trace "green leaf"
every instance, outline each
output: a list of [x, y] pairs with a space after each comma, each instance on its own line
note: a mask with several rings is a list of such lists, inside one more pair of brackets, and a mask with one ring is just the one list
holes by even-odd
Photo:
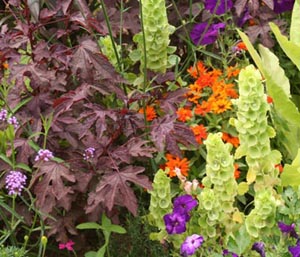
[[[286, 76], [284, 71], [279, 64], [279, 60], [276, 55], [272, 53], [269, 49], [261, 45], [259, 45], [259, 50], [261, 58], [263, 71], [262, 72], [265, 78], [267, 83], [275, 84], [281, 88], [286, 95], [287, 97], [291, 97], [290, 90], [290, 85], [289, 80]], [[269, 64], [271, 63], [272, 65]]]
[[32, 171], [32, 170], [27, 164], [21, 163], [17, 163], [19, 164], [16, 164], [15, 168], [17, 168], [27, 171], [31, 173]]
[[87, 223], [82, 223], [76, 226], [77, 229], [94, 229], [99, 230], [97, 229], [102, 229], [102, 226], [95, 222], [85, 222]]
[[105, 231], [114, 232], [120, 234], [125, 234], [126, 232], [126, 230], [122, 227], [118, 225], [113, 224], [109, 226], [103, 226], [103, 229], [107, 230]]
[[27, 97], [29, 98], [26, 98], [21, 101], [13, 108], [12, 113], [16, 113], [21, 107], [25, 105], [30, 101], [31, 101], [32, 97]]
[[290, 34], [290, 41], [298, 45], [300, 45], [300, 32], [299, 27], [300, 29], [300, 0], [296, 0], [294, 4], [294, 5], [292, 13], [291, 21]]
[[9, 158], [5, 155], [1, 153], [0, 154], [0, 159], [1, 159], [9, 165], [11, 166], [9, 167], [13, 167], [13, 164]]
[[90, 252], [85, 253], [84, 257], [96, 257], [97, 252], [93, 251], [88, 251]]
[[269, 23], [270, 26], [272, 31], [274, 34], [278, 42], [282, 49], [285, 53], [296, 66], [297, 66], [298, 70], [300, 70], [300, 45], [297, 45], [296, 43], [289, 41], [287, 37], [281, 34], [280, 30], [278, 27], [278, 26], [271, 22], [272, 23]]
[[297, 155], [293, 161], [291, 165], [287, 164], [284, 167], [283, 171], [281, 175], [281, 182], [282, 186], [299, 186], [300, 184], [300, 149], [299, 147]]
[[106, 244], [102, 246], [97, 252], [95, 256], [96, 257], [104, 257], [106, 250], [106, 246], [107, 248]]
[[245, 226], [242, 226], [239, 230], [229, 237], [228, 244], [227, 243], [228, 249], [228, 250], [237, 254], [240, 255], [244, 253], [245, 253], [251, 242], [250, 237], [246, 230]]

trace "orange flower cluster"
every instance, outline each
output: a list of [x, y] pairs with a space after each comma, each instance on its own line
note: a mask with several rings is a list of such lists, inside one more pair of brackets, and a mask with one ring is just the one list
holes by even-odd
[[191, 110], [187, 107], [182, 107], [178, 109], [176, 113], [177, 115], [177, 119], [180, 121], [185, 122], [191, 119], [193, 115]]
[[[153, 106], [148, 105], [148, 107], [147, 105], [145, 111], [146, 115], [146, 119], [147, 121], [151, 121], [155, 119], [157, 116], [156, 112]], [[144, 108], [141, 108], [139, 111], [139, 113], [144, 114]]]
[[239, 169], [238, 170], [239, 166], [237, 163], [234, 163], [234, 170], [235, 168], [234, 173], [234, 178], [237, 179], [240, 177], [240, 173], [241, 173]]
[[168, 173], [169, 177], [173, 177], [177, 176], [176, 172], [176, 168], [179, 172], [180, 170], [181, 175], [182, 175], [186, 177], [188, 176], [189, 166], [189, 161], [185, 158], [181, 159], [178, 157], [170, 154], [166, 154], [166, 157], [167, 161], [165, 165], [165, 168], [168, 169]]
[[203, 139], [206, 139], [207, 138], [207, 134], [206, 129], [204, 126], [205, 125], [199, 124], [201, 125], [191, 126], [191, 128], [195, 136], [196, 140], [199, 144], [203, 144]]
[[222, 139], [224, 142], [232, 144], [234, 147], [238, 147], [240, 143], [239, 140], [239, 138], [237, 137], [235, 137], [227, 133], [223, 132], [222, 133]]
[[229, 67], [225, 75], [222, 71], [217, 69], [209, 70], [205, 67], [203, 63], [199, 61], [195, 66], [188, 69], [188, 73], [195, 79], [195, 82], [189, 85], [189, 90], [186, 95], [188, 100], [196, 105], [195, 110], [195, 114], [204, 116], [206, 113], [211, 112], [216, 114], [220, 114], [232, 108], [231, 98], [238, 98], [238, 94], [235, 88], [235, 85], [227, 82], [230, 78], [235, 77], [239, 74], [239, 69], [236, 67]]

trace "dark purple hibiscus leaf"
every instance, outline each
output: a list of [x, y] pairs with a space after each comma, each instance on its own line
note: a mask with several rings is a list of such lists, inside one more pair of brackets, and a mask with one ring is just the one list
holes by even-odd
[[66, 165], [62, 163], [58, 163], [54, 161], [50, 161], [46, 162], [37, 163], [34, 167], [38, 170], [36, 174], [34, 174], [30, 183], [30, 187], [34, 185], [34, 192], [36, 196], [37, 201], [36, 202], [37, 207], [44, 213], [50, 213], [54, 207], [62, 207], [66, 210], [69, 210], [71, 206], [71, 198], [73, 191], [71, 187], [65, 184], [69, 182], [74, 183], [75, 181], [75, 177]]
[[116, 204], [126, 207], [133, 215], [137, 216], [137, 199], [131, 187], [132, 182], [134, 184], [150, 190], [152, 188], [151, 183], [147, 176], [143, 175], [139, 175], [144, 171], [144, 167], [133, 166], [129, 165], [120, 170], [111, 170], [102, 177], [100, 181], [95, 190], [89, 194], [86, 209], [86, 213], [91, 213], [100, 205], [102, 205], [108, 209], [110, 212]]
[[272, 10], [274, 9], [274, 0], [262, 0], [262, 2]]
[[[114, 124], [117, 120], [117, 117], [116, 112], [112, 111], [114, 110], [109, 110], [105, 109], [99, 105], [93, 104], [86, 104], [87, 111], [83, 112], [78, 119], [82, 121], [82, 129], [79, 134], [80, 139], [85, 136], [88, 130], [92, 128], [92, 126], [95, 126], [96, 132], [98, 138], [102, 137], [103, 132], [107, 130], [107, 118], [111, 120]], [[114, 131], [109, 131], [112, 132]]]
[[253, 43], [259, 40], [263, 45], [269, 48], [272, 48], [274, 44], [274, 42], [270, 34], [270, 28], [268, 24], [269, 23], [261, 23], [261, 24], [250, 26], [246, 29], [246, 33], [247, 33], [251, 42]]
[[22, 163], [29, 164], [29, 160], [30, 158], [34, 153], [34, 151], [30, 145], [30, 143], [31, 139], [23, 138], [16, 138], [14, 142], [14, 146], [17, 151], [17, 161], [18, 163]]
[[236, 11], [238, 17], [239, 15], [239, 18], [244, 11], [246, 7], [246, 5], [248, 1], [249, 0], [236, 0], [234, 4], [234, 7]]
[[174, 91], [168, 92], [165, 98], [160, 101], [160, 106], [162, 110], [166, 113], [175, 113], [178, 108], [178, 106], [185, 98], [184, 96], [185, 94], [188, 90], [185, 88], [181, 88]]
[[180, 149], [178, 143], [188, 147], [192, 145], [196, 146], [198, 145], [196, 141], [195, 137], [192, 131], [186, 124], [182, 123], [176, 121], [176, 115], [170, 116], [172, 115], [166, 115], [165, 117], [154, 120], [151, 127], [151, 132], [150, 132], [152, 140], [159, 151], [164, 151], [164, 147], [172, 154], [179, 156], [181, 156]]

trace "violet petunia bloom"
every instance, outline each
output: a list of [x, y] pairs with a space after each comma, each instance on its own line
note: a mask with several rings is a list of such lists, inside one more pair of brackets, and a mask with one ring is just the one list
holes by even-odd
[[187, 237], [183, 243], [182, 244], [180, 250], [180, 254], [184, 257], [186, 257], [194, 254], [196, 251], [202, 244], [204, 240], [202, 236], [195, 234], [192, 235]]
[[291, 11], [293, 8], [295, 0], [274, 0], [274, 12], [278, 14], [288, 11]]
[[265, 253], [265, 246], [263, 242], [257, 242], [252, 245], [252, 250], [253, 250], [259, 253], [261, 257], [265, 257], [266, 256]]
[[173, 203], [174, 208], [174, 212], [185, 213], [187, 213], [197, 206], [198, 204], [197, 200], [195, 200], [191, 195], [185, 194], [187, 195], [182, 195], [178, 197], [174, 200], [174, 205]]
[[26, 183], [27, 178], [25, 174], [24, 174], [19, 171], [10, 171], [8, 175], [7, 175], [5, 179], [6, 187], [7, 190], [9, 195], [21, 195], [21, 193]]
[[292, 255], [294, 257], [300, 257], [300, 244], [299, 239], [296, 246], [290, 246], [288, 247], [289, 251]]
[[205, 0], [205, 9], [209, 11], [212, 14], [221, 15], [232, 9], [233, 5], [233, 4], [232, 0]]
[[220, 30], [225, 30], [223, 29], [227, 26], [223, 23], [212, 24], [208, 24], [207, 22], [203, 22], [205, 23], [196, 24], [192, 30], [190, 34], [191, 39], [195, 45], [206, 45], [214, 43], [217, 39]]
[[186, 230], [186, 216], [179, 213], [173, 212], [174, 213], [167, 214], [163, 217], [166, 228], [167, 233], [170, 234], [180, 234], [185, 232]]
[[297, 240], [299, 236], [297, 234], [295, 230], [295, 224], [293, 223], [290, 225], [288, 225], [280, 221], [278, 222], [278, 226], [282, 233], [287, 234], [291, 235], [289, 236], [296, 238]]

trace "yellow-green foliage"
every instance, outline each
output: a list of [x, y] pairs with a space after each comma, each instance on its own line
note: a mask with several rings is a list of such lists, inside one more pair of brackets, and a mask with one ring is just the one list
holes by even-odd
[[[103, 53], [109, 60], [112, 65], [118, 70], [118, 59], [115, 53], [112, 40], [110, 36], [103, 36], [105, 37], [100, 37], [99, 42], [99, 44]], [[115, 43], [117, 54], [120, 56], [121, 47]]]

